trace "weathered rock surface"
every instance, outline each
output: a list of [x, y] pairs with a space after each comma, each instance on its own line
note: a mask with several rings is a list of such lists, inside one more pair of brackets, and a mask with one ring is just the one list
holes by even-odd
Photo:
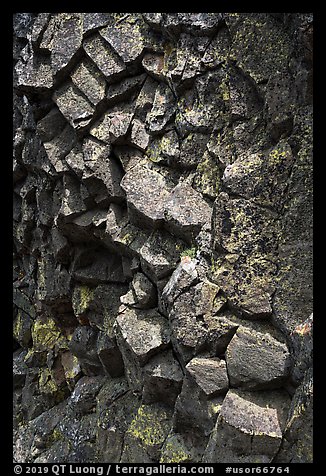
[[281, 444], [287, 411], [289, 406], [289, 398], [285, 392], [261, 392], [249, 393], [231, 389], [227, 394], [224, 400], [214, 429], [212, 433], [203, 458], [203, 462], [238, 463], [269, 463], [276, 454]]
[[282, 386], [289, 373], [291, 364], [290, 357], [286, 344], [279, 342], [269, 334], [264, 334], [259, 332], [255, 332], [251, 329], [246, 329], [240, 326], [231, 340], [226, 351], [226, 360], [228, 373], [232, 387], [236, 387], [240, 386], [246, 389], [254, 390], [252, 389], [276, 388]]
[[14, 462], [31, 464], [56, 463], [271, 463], [312, 463], [312, 416], [313, 399], [312, 236], [313, 15], [308, 13], [15, 13], [13, 17], [13, 236], [13, 390]]

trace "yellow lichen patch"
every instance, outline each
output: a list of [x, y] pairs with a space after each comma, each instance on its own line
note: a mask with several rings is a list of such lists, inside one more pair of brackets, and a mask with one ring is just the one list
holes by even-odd
[[39, 389], [41, 393], [48, 394], [53, 394], [57, 392], [58, 391], [58, 387], [54, 379], [53, 378], [51, 371], [49, 369], [45, 368], [40, 371], [39, 380]]
[[170, 421], [171, 415], [165, 409], [160, 406], [152, 405], [141, 405], [138, 410], [137, 415], [131, 423], [127, 433], [141, 442], [144, 447], [156, 447], [162, 445], [170, 429], [171, 424]]
[[199, 191], [203, 194], [211, 198], [215, 198], [217, 196], [220, 184], [220, 177], [218, 168], [216, 163], [211, 157], [208, 153], [204, 153], [204, 154], [196, 169], [196, 175], [194, 181], [194, 185], [195, 189]]
[[72, 298], [72, 303], [74, 311], [76, 316], [83, 314], [87, 311], [92, 300], [94, 295], [94, 290], [85, 285], [79, 285], [75, 287]]
[[14, 322], [13, 327], [13, 337], [19, 342], [22, 337], [23, 333], [23, 318], [21, 314], [20, 310], [18, 310], [17, 316]]
[[56, 323], [52, 318], [48, 318], [46, 321], [42, 321], [39, 319], [35, 321], [32, 327], [32, 337], [34, 349], [38, 351], [49, 350], [53, 348], [58, 341], [61, 334], [59, 329]]
[[184, 463], [191, 462], [191, 454], [185, 446], [179, 435], [173, 435], [168, 437], [165, 443], [161, 453], [160, 463]]

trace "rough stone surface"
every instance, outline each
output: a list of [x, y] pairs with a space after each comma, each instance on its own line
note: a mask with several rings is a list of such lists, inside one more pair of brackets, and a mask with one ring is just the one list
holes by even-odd
[[285, 392], [261, 392], [249, 393], [231, 389], [227, 394], [224, 400], [214, 429], [212, 433], [203, 458], [203, 462], [238, 463], [269, 463], [277, 453], [281, 444], [289, 402], [289, 398]]
[[240, 386], [246, 389], [253, 389], [276, 388], [282, 386], [289, 373], [291, 364], [290, 355], [285, 343], [278, 342], [277, 340], [268, 334], [255, 332], [251, 329], [246, 329], [240, 326], [227, 347], [226, 356], [227, 367], [231, 385], [234, 387]]
[[312, 264], [313, 199], [312, 162], [313, 90], [313, 15], [309, 13], [14, 13], [13, 18], [13, 427], [14, 461], [19, 464], [148, 463], [245, 463], [268, 464], [312, 463], [313, 363]]

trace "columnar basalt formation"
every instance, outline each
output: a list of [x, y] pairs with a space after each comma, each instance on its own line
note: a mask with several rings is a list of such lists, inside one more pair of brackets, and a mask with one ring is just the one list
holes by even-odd
[[312, 462], [312, 14], [284, 13], [18, 13], [14, 15], [13, 163], [14, 275], [14, 366], [14, 461], [19, 462], [117, 462], [130, 463], [227, 462], [231, 463]]

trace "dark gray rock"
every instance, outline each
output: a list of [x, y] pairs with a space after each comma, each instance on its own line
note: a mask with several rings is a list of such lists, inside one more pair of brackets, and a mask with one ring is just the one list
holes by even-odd
[[288, 395], [283, 391], [249, 393], [231, 389], [224, 400], [214, 429], [211, 435], [202, 462], [209, 463], [213, 462], [226, 463], [270, 463], [278, 451], [281, 444], [288, 409], [290, 401]]
[[98, 335], [97, 344], [97, 352], [99, 359], [101, 362], [105, 373], [112, 377], [119, 377], [124, 374], [124, 365], [121, 353], [117, 346], [116, 341], [103, 332], [100, 331]]
[[272, 297], [275, 291], [275, 279], [277, 268], [275, 263], [267, 257], [260, 255], [250, 257], [240, 256], [236, 254], [227, 254], [222, 258], [217, 258], [214, 262], [212, 268], [212, 281], [219, 286], [227, 299], [229, 304], [235, 312], [249, 319], [261, 319], [266, 318], [272, 315]]
[[99, 452], [99, 457], [104, 461], [120, 461], [121, 455], [123, 448], [125, 433], [138, 410], [140, 403], [136, 395], [129, 391], [125, 380], [116, 379], [103, 386], [98, 396], [98, 414], [97, 437]]
[[104, 383], [104, 377], [100, 376], [82, 376], [77, 383], [68, 401], [69, 408], [74, 414], [79, 416], [88, 414], [93, 412], [94, 407], [97, 405], [97, 396], [101, 389]]
[[96, 65], [103, 74], [108, 82], [112, 82], [112, 81], [117, 79], [123, 75], [125, 70], [125, 66], [119, 57], [112, 50], [110, 46], [98, 33], [88, 38], [83, 41], [83, 47], [85, 51], [88, 56]]
[[275, 463], [281, 463], [290, 461], [294, 463], [313, 462], [313, 455], [311, 451], [313, 439], [313, 381], [312, 370], [311, 368], [306, 371], [301, 384], [296, 390], [289, 411], [287, 421], [281, 446], [279, 451], [275, 458]]
[[56, 26], [51, 46], [51, 65], [53, 74], [55, 75], [71, 67], [72, 64], [80, 58], [82, 49], [82, 38], [83, 26], [82, 28], [83, 18], [81, 13], [58, 13], [55, 18]]
[[122, 17], [117, 21], [111, 20], [106, 28], [100, 30], [100, 33], [103, 37], [111, 46], [127, 66], [140, 59], [144, 49], [145, 44], [144, 43], [145, 39], [142, 31], [144, 27], [142, 19], [139, 14], [128, 14], [124, 17]]
[[97, 354], [97, 345], [98, 331], [96, 328], [88, 326], [78, 326], [75, 330], [69, 344], [70, 351], [77, 357], [79, 361], [84, 374], [91, 376], [96, 375], [103, 373], [102, 365]]
[[155, 287], [151, 281], [142, 273], [136, 273], [133, 278], [133, 280], [131, 283], [131, 288], [126, 295], [121, 297], [122, 304], [133, 307], [141, 309], [146, 309], [155, 307], [157, 300], [157, 292]]
[[161, 174], [141, 165], [136, 165], [122, 179], [121, 185], [126, 194], [129, 209], [129, 213], [132, 223], [137, 225], [147, 223], [153, 227], [162, 224], [164, 217], [165, 203], [171, 189], [169, 185]]
[[33, 92], [47, 93], [53, 88], [53, 83], [50, 59], [48, 56], [35, 56], [29, 44], [27, 44], [23, 50], [20, 58], [15, 67], [15, 72], [17, 80], [16, 85], [19, 89], [26, 92], [26, 93]]
[[197, 284], [198, 279], [198, 273], [196, 267], [196, 260], [192, 259], [188, 257], [183, 257], [180, 262], [178, 266], [171, 276], [171, 277], [166, 285], [163, 289], [161, 296], [160, 305], [160, 311], [168, 316], [169, 313], [174, 302], [178, 297], [181, 293], [186, 291], [193, 285]]
[[173, 407], [176, 399], [181, 390], [183, 377], [183, 373], [179, 364], [173, 355], [172, 351], [168, 350], [163, 352], [152, 358], [150, 360], [144, 367], [144, 384], [142, 392], [142, 401], [146, 404], [157, 402], [162, 402]]
[[26, 356], [27, 352], [28, 351], [21, 349], [19, 349], [14, 352], [13, 357], [13, 383], [14, 389], [23, 387], [24, 383], [25, 383], [26, 375], [28, 371], [28, 368], [24, 360]]
[[13, 336], [15, 340], [19, 343], [19, 345], [25, 348], [28, 347], [31, 342], [31, 327], [33, 322], [30, 316], [22, 310], [18, 310], [18, 311], [13, 323]]
[[271, 207], [277, 210], [281, 210], [284, 204], [284, 193], [288, 183], [289, 175], [293, 165], [293, 158], [291, 149], [287, 142], [280, 142], [277, 146], [270, 150], [268, 154], [257, 154], [241, 157], [232, 164], [227, 166], [224, 172], [222, 180], [224, 185], [233, 193], [252, 200], [253, 202], [267, 207]]
[[98, 29], [98, 28], [106, 26], [110, 20], [112, 14], [108, 13], [83, 13], [83, 34], [91, 32]]
[[74, 85], [72, 82], [67, 82], [56, 91], [53, 98], [59, 109], [72, 126], [76, 129], [82, 128], [88, 125], [92, 118], [94, 111], [94, 107]]
[[180, 249], [184, 249], [184, 242], [168, 233], [164, 231], [157, 230], [151, 233], [139, 250], [141, 266], [143, 271], [154, 283], [168, 276], [176, 267], [180, 257]]
[[165, 211], [164, 216], [167, 222], [167, 229], [176, 235], [188, 242], [191, 243], [199, 232], [203, 225], [211, 220], [211, 210], [208, 204], [202, 199], [201, 195], [188, 185], [184, 183], [181, 183], [172, 190], [165, 203]]
[[105, 79], [98, 70], [94, 66], [90, 61], [84, 60], [79, 63], [72, 73], [71, 76], [72, 81], [77, 88], [86, 96], [91, 103], [95, 106], [105, 97], [106, 83]]
[[285, 380], [289, 374], [291, 364], [291, 360], [289, 352], [285, 343], [281, 343], [267, 333], [261, 333], [240, 326], [227, 347], [226, 356], [227, 367], [231, 385], [234, 387], [241, 387], [252, 390], [253, 389], [276, 388], [281, 387]]
[[194, 380], [196, 384], [205, 395], [210, 398], [223, 394], [228, 390], [229, 384], [227, 369], [225, 361], [215, 358], [208, 359], [204, 358], [196, 357], [189, 362], [186, 367], [186, 373]]
[[122, 307], [117, 320], [117, 335], [118, 343], [124, 357], [124, 361], [127, 362], [124, 354], [126, 350], [132, 353], [133, 357], [140, 366], [144, 366], [151, 356], [163, 349], [168, 345], [170, 339], [168, 325], [167, 321], [157, 311], [153, 310], [146, 311], [140, 310], [129, 309]]
[[187, 432], [192, 432], [201, 436], [202, 440], [206, 443], [207, 439], [215, 424], [217, 416], [220, 410], [223, 399], [222, 396], [207, 398], [207, 396], [187, 372], [183, 382], [182, 390], [176, 401], [173, 418], [173, 428], [175, 432], [183, 434]]
[[176, 108], [174, 95], [169, 87], [161, 82], [156, 90], [152, 110], [148, 113], [146, 121], [148, 125], [148, 130], [153, 134], [161, 132], [164, 130], [167, 124], [172, 118], [175, 112]]
[[200, 352], [208, 352], [211, 357], [222, 354], [239, 324], [231, 322], [226, 318], [222, 316], [215, 316], [225, 305], [225, 299], [220, 296], [218, 287], [212, 283], [205, 281], [191, 287], [189, 291], [183, 293], [174, 301], [169, 314], [169, 319], [171, 327], [171, 341], [174, 349], [178, 355], [182, 364], [185, 365], [196, 355]]
[[59, 109], [55, 107], [44, 117], [37, 123], [37, 127], [36, 129], [40, 137], [43, 142], [48, 142], [55, 138], [56, 136], [60, 134], [66, 125], [66, 121], [64, 117], [59, 110]]

